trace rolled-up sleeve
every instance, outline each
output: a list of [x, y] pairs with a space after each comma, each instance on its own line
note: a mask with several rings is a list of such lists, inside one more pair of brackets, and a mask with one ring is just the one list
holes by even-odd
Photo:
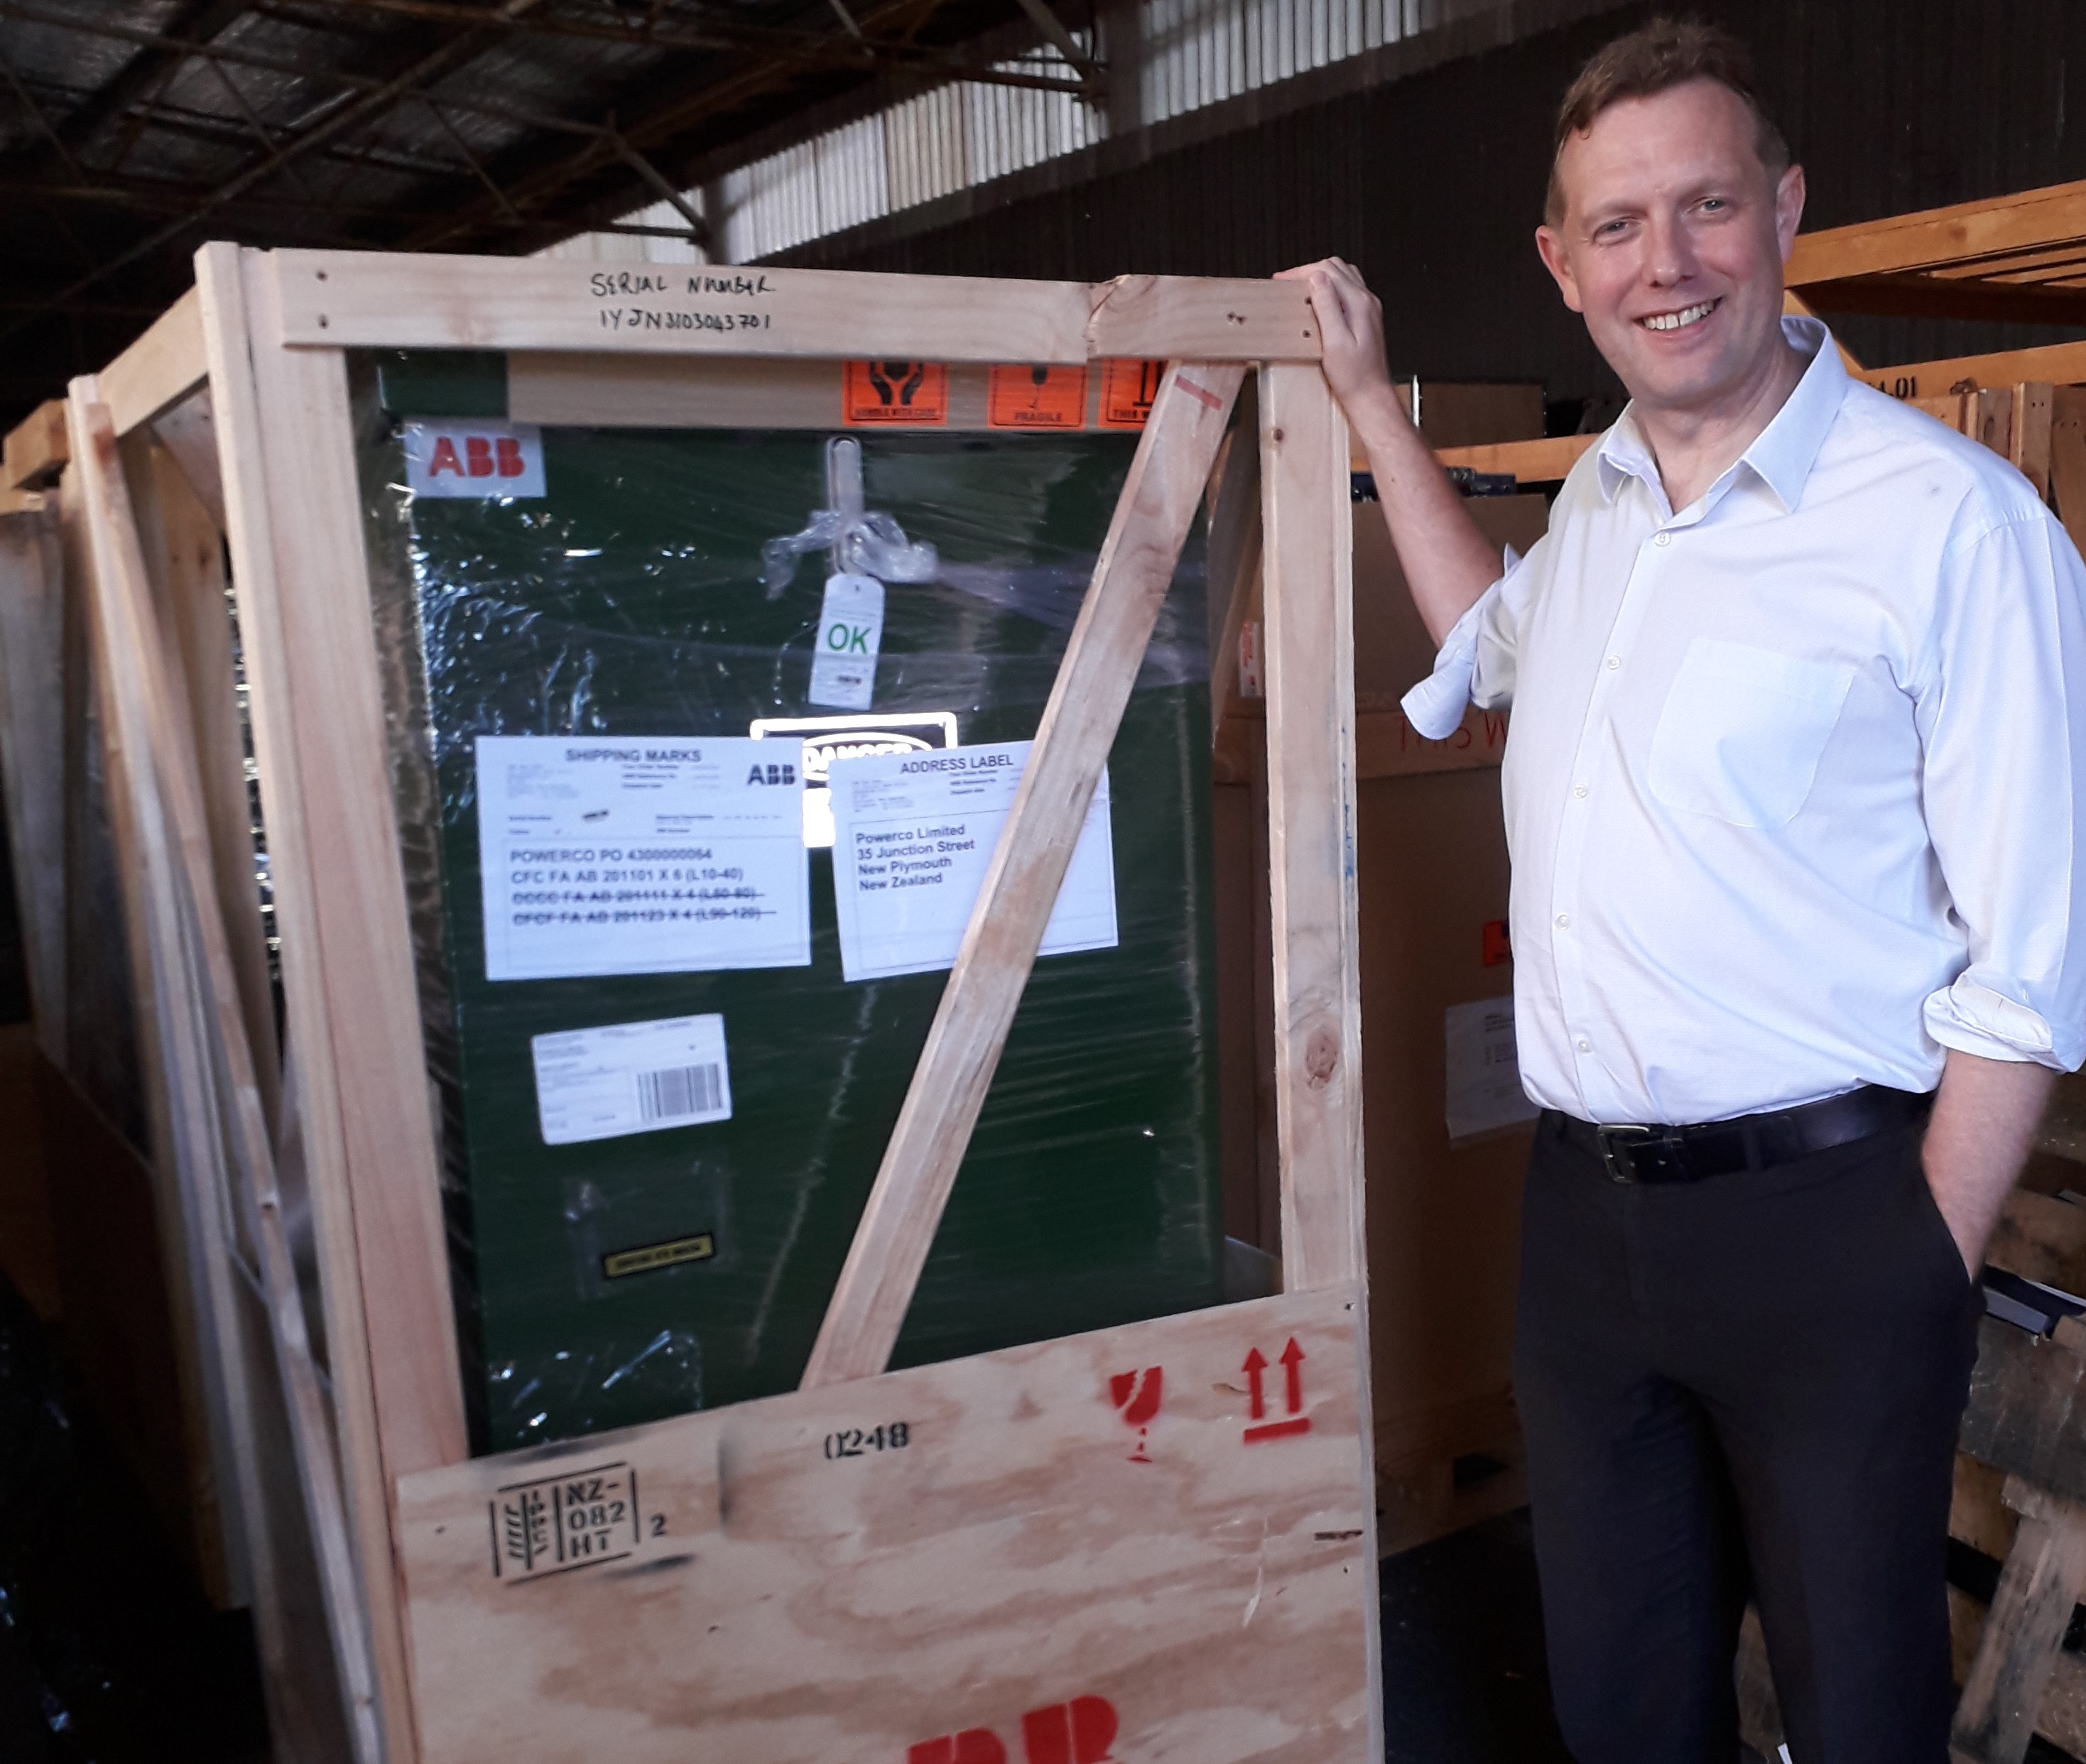
[[1923, 808], [1952, 907], [1966, 935], [1969, 963], [1951, 984], [1928, 995], [1922, 1014], [1928, 1033], [1945, 1048], [1986, 1057], [2075, 1070], [2086, 1058], [2086, 950], [2080, 934], [2086, 896], [2079, 844], [2086, 821], [2086, 571], [2063, 530], [2039, 509], [1999, 523], [1952, 547], [1943, 569], [1932, 651], [1915, 694], [1924, 749]]
[[1503, 555], [1501, 576], [1459, 618], [1440, 645], [1432, 671], [1403, 696], [1400, 706], [1414, 730], [1428, 739], [1441, 740], [1453, 733], [1473, 703], [1485, 709], [1505, 709], [1511, 704], [1515, 674], [1519, 603], [1528, 562], [1508, 546]]

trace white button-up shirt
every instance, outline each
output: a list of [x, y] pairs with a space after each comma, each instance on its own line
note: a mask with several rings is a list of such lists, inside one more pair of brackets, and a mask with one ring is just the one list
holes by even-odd
[[1593, 1122], [1692, 1123], [1811, 1101], [1868, 1082], [1921, 1092], [1938, 1083], [1948, 1049], [2075, 1069], [2086, 1056], [2086, 570], [2029, 483], [1990, 451], [1847, 377], [1822, 325], [1789, 319], [1785, 330], [1812, 363], [1771, 424], [1698, 500], [1676, 514], [1629, 411], [1569, 476], [1543, 539], [1460, 619], [1405, 709], [1422, 734], [1446, 736], [1471, 701], [1513, 711], [1503, 771], [1520, 1069], [1535, 1100]]

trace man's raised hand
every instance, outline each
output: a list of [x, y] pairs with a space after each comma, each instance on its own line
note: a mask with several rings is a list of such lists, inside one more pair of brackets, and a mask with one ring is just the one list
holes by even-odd
[[1306, 282], [1309, 298], [1321, 328], [1323, 372], [1330, 387], [1358, 427], [1364, 424], [1366, 407], [1379, 402], [1395, 406], [1386, 363], [1381, 302], [1368, 288], [1360, 272], [1342, 258], [1334, 257], [1279, 273], [1277, 278]]

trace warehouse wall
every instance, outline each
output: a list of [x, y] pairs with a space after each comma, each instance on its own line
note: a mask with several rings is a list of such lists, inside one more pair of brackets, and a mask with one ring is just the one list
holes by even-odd
[[[1437, 378], [1539, 378], [1555, 397], [1606, 395], [1616, 389], [1574, 317], [1562, 308], [1533, 251], [1556, 100], [1577, 66], [1601, 42], [1659, 9], [1633, 3], [1122, 166], [1121, 150], [1061, 163], [1055, 188], [998, 202], [993, 186], [783, 253], [776, 261], [831, 267], [1097, 279], [1125, 271], [1257, 275], [1335, 251], [1358, 263], [1385, 297], [1394, 366]], [[1766, 95], [1810, 174], [1809, 227], [1828, 226], [2086, 176], [2086, 6], [2063, 0], [1709, 0], [1687, 10], [1723, 22], [1754, 46]], [[2067, 337], [2064, 330], [1929, 321], [1848, 320], [1843, 333], [1861, 359], [1877, 365]]]

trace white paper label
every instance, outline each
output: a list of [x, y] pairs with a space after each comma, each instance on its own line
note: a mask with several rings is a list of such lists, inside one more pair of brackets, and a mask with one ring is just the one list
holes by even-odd
[[864, 711], [871, 708], [884, 613], [885, 585], [873, 576], [840, 573], [827, 580], [807, 699], [811, 703]]
[[809, 965], [808, 861], [802, 844], [801, 759], [785, 748], [745, 737], [667, 738], [480, 737], [475, 743], [487, 979], [499, 980]]
[[804, 837], [807, 848], [824, 849], [832, 846], [835, 835], [827, 771], [832, 760], [876, 754], [922, 752], [957, 746], [958, 723], [954, 712], [891, 712], [879, 717], [858, 715], [753, 720], [748, 731], [755, 737], [787, 741], [802, 750], [804, 793]]
[[539, 1035], [531, 1039], [542, 1135], [546, 1144], [561, 1145], [728, 1120], [732, 1115], [723, 1017], [712, 1014]]
[[1451, 1141], [1535, 1119], [1540, 1111], [1523, 1090], [1518, 1068], [1511, 996], [1451, 1005], [1446, 1010], [1446, 1125]]
[[410, 420], [402, 427], [409, 487], [415, 495], [434, 497], [538, 499], [547, 494], [541, 431], [534, 425], [512, 425], [497, 421]]
[[[835, 826], [833, 868], [844, 977], [851, 982], [951, 967], [1028, 757], [1029, 742], [953, 748], [940, 754], [882, 755], [834, 761], [829, 768]], [[1041, 944], [1043, 955], [1115, 947], [1118, 939], [1108, 780], [1103, 771]]]

